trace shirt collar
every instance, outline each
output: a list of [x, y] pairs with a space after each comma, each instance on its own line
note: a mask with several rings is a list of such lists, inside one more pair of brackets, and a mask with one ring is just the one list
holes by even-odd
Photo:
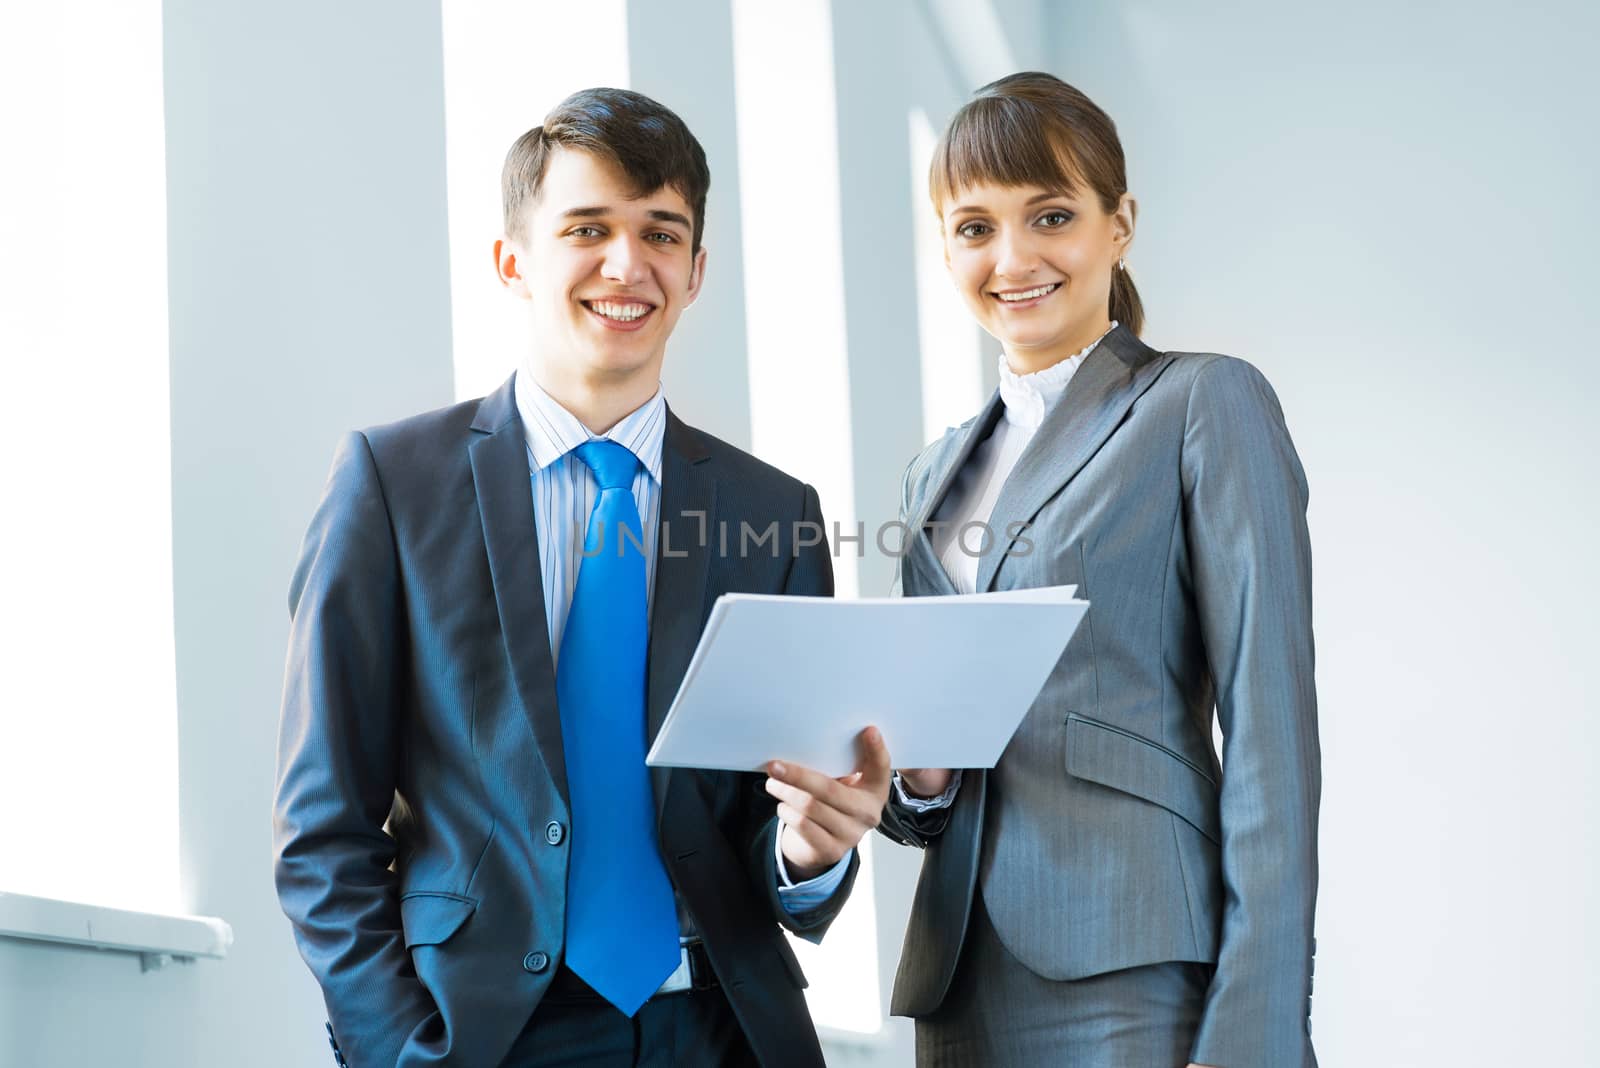
[[1005, 409], [1005, 418], [1009, 424], [1028, 429], [1036, 429], [1042, 422], [1046, 411], [1060, 398], [1076, 371], [1105, 336], [1119, 325], [1113, 320], [1108, 330], [1079, 352], [1037, 372], [1019, 375], [1011, 371], [1003, 351], [999, 357], [999, 389]]
[[603, 435], [592, 434], [582, 423], [523, 371], [519, 370], [515, 375], [514, 391], [517, 408], [523, 423], [531, 471], [541, 471], [562, 458], [578, 446], [591, 439], [609, 439], [629, 449], [656, 483], [660, 484], [665, 425], [666, 407], [660, 384], [650, 399], [625, 417]]

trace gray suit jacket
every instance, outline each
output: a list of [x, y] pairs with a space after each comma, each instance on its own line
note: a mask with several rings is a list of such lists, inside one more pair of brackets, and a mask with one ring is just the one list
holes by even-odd
[[[1018, 461], [989, 520], [999, 536], [978, 569], [980, 591], [1075, 583], [1092, 608], [994, 770], [967, 772], [951, 809], [920, 815], [891, 804], [882, 829], [892, 838], [927, 849], [894, 993], [894, 1013], [921, 1017], [937, 1010], [950, 984], [975, 892], [981, 892], [996, 931], [1015, 957], [1042, 976], [1066, 980], [1164, 960], [1214, 962], [1216, 969], [1193, 1053], [1200, 1063], [1233, 1068], [1314, 1066], [1309, 1030], [1320, 772], [1314, 682], [1306, 483], [1274, 393], [1258, 370], [1238, 359], [1208, 354], [1157, 353], [1119, 326], [1091, 353]], [[997, 394], [979, 415], [923, 451], [907, 472], [901, 518], [915, 531], [900, 569], [906, 596], [955, 592], [923, 530], [960, 468], [1002, 415]], [[1213, 709], [1225, 736], [1220, 762], [1212, 745]], [[1004, 537], [1007, 523], [1030, 523], [1017, 540]]]
[[[547, 990], [561, 958], [572, 825], [524, 434], [509, 382], [488, 397], [352, 435], [343, 442], [295, 571], [275, 810], [277, 891], [304, 958], [323, 988], [337, 1049], [357, 1068], [497, 1065]], [[811, 913], [791, 918], [778, 898], [774, 854], [775, 808], [759, 774], [652, 769], [661, 851], [673, 884], [704, 942], [714, 969], [762, 1064], [822, 1068], [822, 1055], [801, 989], [805, 978], [779, 927], [819, 939], [849, 892], [856, 864], [835, 896]], [[669, 415], [662, 461], [662, 497], [648, 657], [647, 727], [653, 739], [687, 666], [714, 601], [725, 591], [831, 595], [831, 561], [825, 546], [801, 547], [793, 525], [822, 519], [813, 489]], [[703, 532], [722, 524], [779, 525], [777, 551], [737, 557], [714, 553]]]

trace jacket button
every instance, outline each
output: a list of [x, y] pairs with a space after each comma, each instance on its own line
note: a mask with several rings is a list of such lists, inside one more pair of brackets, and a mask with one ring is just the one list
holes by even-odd
[[526, 955], [523, 960], [523, 967], [527, 972], [536, 974], [541, 973], [547, 969], [549, 964], [549, 958], [547, 954], [541, 951], [535, 951]]
[[559, 821], [550, 821], [545, 828], [545, 836], [547, 843], [553, 846], [557, 846], [561, 844], [565, 836], [565, 829]]

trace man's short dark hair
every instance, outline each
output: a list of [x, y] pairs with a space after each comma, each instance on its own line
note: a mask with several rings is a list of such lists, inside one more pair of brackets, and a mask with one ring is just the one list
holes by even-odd
[[633, 185], [637, 195], [647, 196], [666, 186], [675, 189], [691, 207], [693, 219], [692, 252], [698, 252], [703, 235], [705, 207], [710, 177], [703, 148], [676, 114], [653, 99], [633, 91], [601, 87], [582, 90], [568, 97], [546, 116], [542, 125], [525, 132], [509, 149], [501, 175], [505, 235], [520, 240], [524, 235], [527, 208], [537, 199], [553, 148], [561, 147], [586, 151], [616, 164]]

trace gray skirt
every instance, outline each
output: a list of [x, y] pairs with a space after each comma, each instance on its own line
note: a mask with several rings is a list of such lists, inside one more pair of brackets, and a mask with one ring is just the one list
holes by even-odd
[[1020, 963], [1001, 943], [984, 908], [981, 893], [976, 893], [967, 934], [948, 995], [936, 1013], [915, 1022], [918, 1068], [1186, 1068], [1214, 966], [1189, 962], [1168, 962], [1131, 968], [1077, 980], [1044, 979]]

